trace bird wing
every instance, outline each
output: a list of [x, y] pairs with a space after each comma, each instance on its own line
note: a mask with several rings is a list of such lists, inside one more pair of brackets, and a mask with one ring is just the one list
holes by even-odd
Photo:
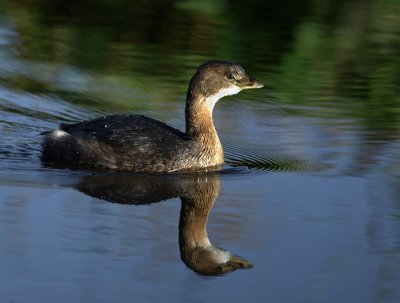
[[100, 143], [104, 143], [109, 145], [120, 152], [127, 152], [135, 150], [151, 151], [156, 153], [162, 150], [167, 151], [170, 147], [176, 150], [176, 145], [182, 144], [185, 139], [185, 134], [179, 130], [169, 126], [157, 120], [143, 116], [135, 115], [115, 115], [113, 116], [108, 116], [75, 124], [61, 124], [60, 129], [69, 133], [74, 136], [83, 137], [86, 139], [92, 139]]

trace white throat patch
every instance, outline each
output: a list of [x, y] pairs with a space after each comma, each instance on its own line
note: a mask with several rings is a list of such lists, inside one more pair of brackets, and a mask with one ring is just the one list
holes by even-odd
[[242, 90], [239, 87], [235, 86], [231, 86], [231, 87], [223, 89], [216, 94], [210, 96], [205, 100], [212, 115], [213, 109], [218, 100], [225, 96], [232, 95], [236, 94]]

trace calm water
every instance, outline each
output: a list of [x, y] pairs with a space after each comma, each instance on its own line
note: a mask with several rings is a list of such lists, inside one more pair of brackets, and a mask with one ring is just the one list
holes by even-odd
[[[244, 8], [240, 2], [174, 1], [143, 2], [101, 1], [95, 6], [89, 1], [67, 4], [63, 2], [31, 1], [29, 5], [5, 0], [0, 9], [0, 302], [216, 302], [400, 302], [400, 63], [398, 56], [400, 41], [400, 4], [383, 0], [361, 5], [358, 1], [324, 1], [320, 4], [252, 1]], [[72, 122], [112, 113], [134, 112], [146, 114], [182, 129], [185, 93], [188, 81], [200, 63], [217, 58], [242, 63], [250, 74], [267, 84], [268, 89], [246, 91], [219, 101], [214, 112], [214, 120], [224, 147], [227, 161], [224, 171], [215, 173], [165, 176], [147, 176], [44, 167], [40, 161], [41, 132], [54, 128], [61, 122]], [[224, 269], [218, 261], [227, 257], [228, 251], [237, 257], [242, 268], [220, 275]], [[214, 248], [212, 254], [189, 246], [190, 241], [208, 237]]]

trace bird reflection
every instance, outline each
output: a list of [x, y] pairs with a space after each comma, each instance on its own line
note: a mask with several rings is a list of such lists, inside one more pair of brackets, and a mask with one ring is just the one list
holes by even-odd
[[107, 175], [93, 175], [84, 177], [75, 187], [80, 191], [94, 197], [106, 200], [114, 203], [139, 205], [154, 203], [177, 197], [182, 201], [179, 226], [179, 242], [181, 258], [184, 263], [194, 271], [202, 275], [221, 275], [241, 268], [245, 269], [253, 267], [252, 263], [247, 260], [215, 246], [211, 243], [208, 237], [206, 227], [208, 216], [213, 205], [219, 194], [221, 181], [219, 173], [205, 173], [203, 174], [157, 175], [144, 175], [134, 174], [121, 175], [117, 174]]

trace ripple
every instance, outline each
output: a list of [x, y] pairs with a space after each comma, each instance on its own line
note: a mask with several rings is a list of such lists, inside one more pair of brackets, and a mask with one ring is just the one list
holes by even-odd
[[11, 124], [20, 123], [29, 125], [32, 124], [28, 119], [33, 119], [42, 124], [50, 125], [48, 122], [54, 123], [83, 120], [93, 116], [92, 112], [91, 112], [79, 107], [70, 105], [62, 100], [48, 96], [41, 95], [40, 96], [29, 93], [12, 90], [2, 86], [0, 86], [0, 117], [2, 122]]
[[263, 149], [241, 149], [234, 147], [225, 148], [226, 157], [225, 162], [234, 168], [245, 167], [251, 170], [269, 171], [292, 172], [320, 172], [332, 168], [333, 165], [324, 163], [321, 162], [302, 155], [293, 155], [274, 152]]

